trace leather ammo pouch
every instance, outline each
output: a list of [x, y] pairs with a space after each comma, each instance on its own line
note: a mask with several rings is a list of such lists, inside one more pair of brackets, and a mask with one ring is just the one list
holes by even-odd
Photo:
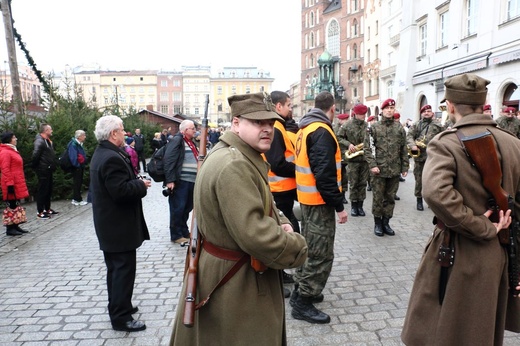
[[443, 222], [435, 217], [433, 222], [436, 223], [437, 227], [443, 231], [443, 241], [439, 247], [438, 258], [439, 263], [441, 266], [446, 268], [451, 266], [454, 264], [455, 254], [455, 250], [452, 242], [451, 235], [451, 230], [445, 226]]

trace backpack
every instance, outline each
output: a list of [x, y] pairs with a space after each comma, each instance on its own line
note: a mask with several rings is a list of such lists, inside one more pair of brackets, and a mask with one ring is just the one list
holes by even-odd
[[68, 152], [68, 148], [70, 144], [70, 143], [64, 151], [59, 158], [59, 164], [60, 166], [64, 172], [71, 172], [73, 168], [73, 166], [70, 160]]
[[165, 180], [164, 165], [163, 159], [165, 154], [166, 144], [154, 152], [150, 160], [147, 165], [148, 175], [156, 182], [162, 182]]

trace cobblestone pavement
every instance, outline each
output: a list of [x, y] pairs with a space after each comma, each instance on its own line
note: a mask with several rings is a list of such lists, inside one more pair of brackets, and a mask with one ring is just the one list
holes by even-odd
[[[35, 204], [26, 204], [30, 221], [23, 227], [31, 233], [17, 237], [7, 237], [3, 231], [0, 237], [0, 345], [126, 345], [167, 345], [181, 286], [185, 249], [169, 242], [167, 199], [162, 196], [160, 184], [155, 183], [144, 200], [145, 214], [152, 238], [138, 250], [138, 266], [133, 303], [139, 306], [139, 313], [133, 316], [146, 322], [148, 330], [135, 333], [116, 332], [111, 329], [106, 307], [107, 303], [104, 262], [93, 228], [91, 206], [72, 206], [69, 201], [55, 201], [52, 207], [62, 213], [49, 220], [36, 220]], [[390, 223], [397, 236], [380, 238], [373, 235], [373, 219], [371, 213], [371, 192], [367, 192], [366, 217], [349, 217], [347, 224], [338, 226], [335, 247], [336, 256], [331, 277], [324, 291], [326, 301], [316, 305], [333, 318], [330, 324], [315, 325], [293, 319], [287, 310], [288, 345], [400, 345], [400, 333], [415, 272], [424, 246], [432, 230], [432, 212], [427, 208], [422, 212], [416, 211], [413, 193], [413, 174], [400, 187], [398, 194], [402, 200], [396, 202], [395, 216]], [[505, 345], [520, 345], [520, 336], [506, 332]]]

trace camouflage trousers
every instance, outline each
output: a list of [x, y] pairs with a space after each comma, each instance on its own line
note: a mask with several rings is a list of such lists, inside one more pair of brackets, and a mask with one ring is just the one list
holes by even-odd
[[367, 161], [361, 162], [349, 162], [347, 169], [347, 173], [350, 187], [349, 195], [350, 201], [364, 201], [366, 197], [366, 191], [367, 181], [369, 174], [369, 167]]
[[347, 172], [348, 168], [347, 164], [342, 162], [341, 165], [341, 180], [342, 192], [344, 192], [344, 193], [348, 191], [348, 184], [349, 182]]
[[372, 214], [376, 217], [384, 217], [391, 218], [393, 215], [393, 211], [395, 206], [395, 202], [394, 197], [398, 189], [399, 185], [399, 176], [392, 177], [388, 178], [381, 177], [378, 175], [372, 175], [371, 183], [373, 196]]
[[304, 264], [296, 270], [294, 277], [295, 282], [299, 285], [299, 293], [303, 296], [316, 296], [321, 293], [327, 282], [332, 268], [334, 256], [334, 243], [336, 227], [336, 219], [334, 207], [323, 205], [313, 206], [301, 204], [302, 213], [301, 228], [301, 234], [305, 237], [308, 247], [308, 257]]
[[425, 163], [425, 161], [418, 161], [414, 160], [414, 169], [413, 171], [415, 179], [415, 188], [414, 193], [415, 197], [422, 197], [422, 174]]

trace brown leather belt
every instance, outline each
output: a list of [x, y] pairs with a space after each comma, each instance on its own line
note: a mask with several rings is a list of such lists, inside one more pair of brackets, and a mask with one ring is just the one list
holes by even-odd
[[218, 258], [233, 261], [237, 261], [241, 259], [246, 253], [239, 251], [231, 250], [224, 248], [218, 246], [211, 243], [204, 239], [202, 243], [203, 249], [210, 254]]

